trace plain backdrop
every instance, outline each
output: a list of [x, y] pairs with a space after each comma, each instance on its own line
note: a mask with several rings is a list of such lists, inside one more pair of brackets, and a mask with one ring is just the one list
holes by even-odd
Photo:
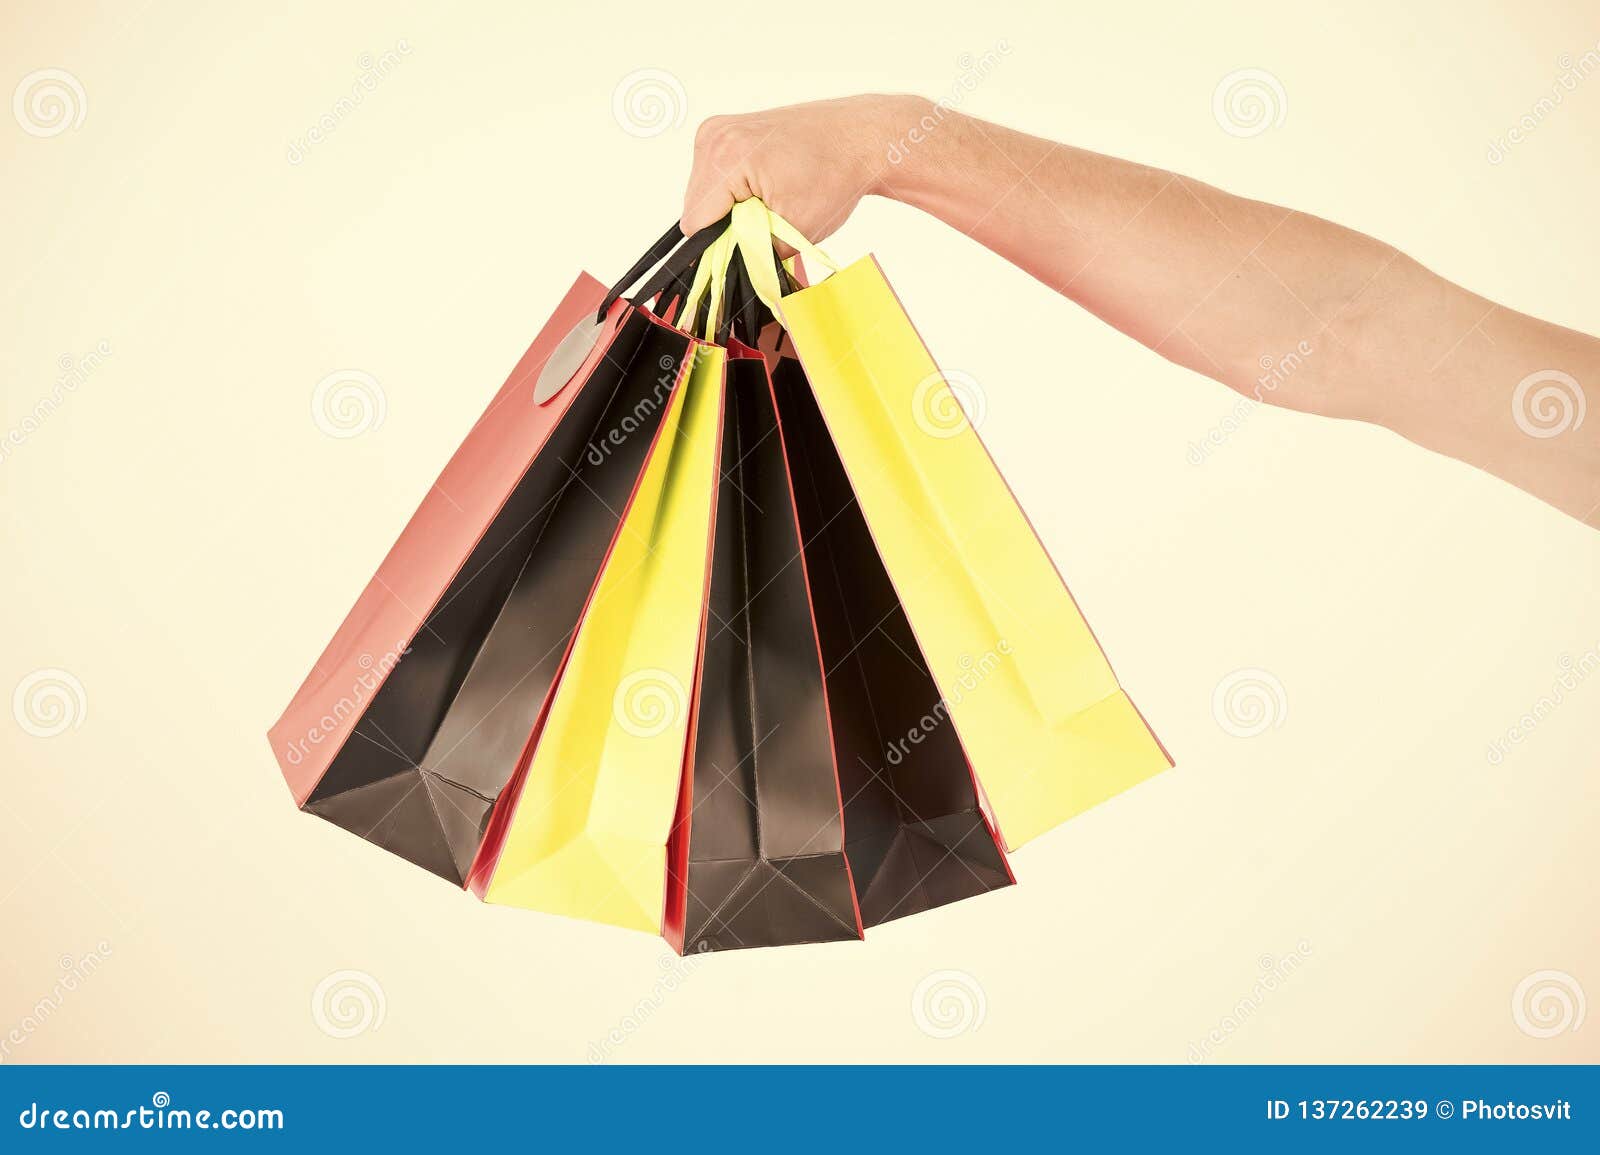
[[[1600, 535], [1501, 483], [1372, 428], [1257, 409], [1196, 465], [1191, 449], [1235, 411], [1236, 395], [1146, 351], [954, 232], [902, 206], [870, 200], [825, 247], [841, 260], [875, 252], [937, 358], [982, 392], [982, 433], [1176, 768], [1023, 848], [1012, 889], [874, 930], [864, 942], [719, 955], [679, 971], [659, 939], [480, 903], [292, 806], [264, 736], [447, 458], [580, 269], [610, 281], [677, 215], [695, 125], [705, 116], [860, 91], [914, 91], [1034, 133], [1155, 164], [1369, 231], [1497, 302], [1584, 330], [1600, 331], [1600, 72], [1588, 73], [1492, 164], [1489, 152], [1600, 40], [1592, 3], [1108, 4], [591, 5], [3, 3], [0, 90], [48, 68], [70, 73], [68, 124], [51, 136], [26, 104], [0, 119], [0, 431], [21, 429], [70, 364], [92, 366], [0, 461], [0, 1029], [5, 1061], [360, 1060], [676, 1060], [1153, 1061], [1600, 1061], [1600, 1023], [1580, 1019], [1600, 990], [1600, 672], [1573, 678], [1600, 649]], [[1271, 73], [1274, 124], [1251, 136], [1226, 132], [1212, 105], [1219, 83], [1243, 68]], [[318, 382], [353, 370], [377, 383], [383, 406], [356, 436], [330, 436]], [[1264, 730], [1220, 722], [1213, 695], [1237, 671], [1266, 689]], [[1516, 726], [1522, 737], [1496, 765], [1487, 750]], [[640, 84], [666, 104], [626, 113]]]

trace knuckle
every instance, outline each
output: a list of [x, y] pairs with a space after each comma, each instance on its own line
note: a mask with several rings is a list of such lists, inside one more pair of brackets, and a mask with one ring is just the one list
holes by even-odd
[[695, 139], [695, 146], [699, 148], [711, 146], [721, 135], [729, 118], [725, 116], [711, 116], [702, 121], [696, 130]]

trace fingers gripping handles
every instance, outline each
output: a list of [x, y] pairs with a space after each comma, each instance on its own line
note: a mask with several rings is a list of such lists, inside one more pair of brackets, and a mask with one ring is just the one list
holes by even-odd
[[754, 294], [777, 316], [780, 312], [778, 304], [783, 288], [774, 251], [774, 242], [781, 242], [791, 248], [812, 267], [836, 271], [838, 266], [782, 217], [772, 211], [758, 198], [750, 198], [735, 205], [729, 229], [733, 234]]
[[685, 239], [677, 224], [670, 227], [609, 291], [595, 318], [601, 322], [617, 300], [621, 299], [652, 269], [657, 270], [627, 299], [640, 306], [656, 298], [663, 313], [669, 301], [683, 294], [684, 302], [676, 324], [692, 332], [705, 314], [697, 334], [709, 339], [714, 334], [725, 341], [734, 313], [753, 314], [756, 301], [781, 319], [780, 300], [787, 290], [789, 275], [776, 256], [774, 244], [781, 241], [806, 260], [809, 267], [837, 271], [837, 265], [788, 222], [768, 208], [758, 197], [738, 202], [728, 216]]
[[[788, 222], [769, 209], [758, 197], [736, 203], [726, 227], [700, 260], [681, 315], [692, 324], [703, 301], [707, 302], [705, 336], [715, 331], [729, 288], [737, 300], [742, 291], [749, 293], [781, 321], [780, 299], [785, 294], [787, 275], [777, 260], [773, 242], [783, 242], [804, 258], [810, 267], [836, 271], [838, 266]], [[732, 261], [736, 254], [741, 258], [736, 266]]]

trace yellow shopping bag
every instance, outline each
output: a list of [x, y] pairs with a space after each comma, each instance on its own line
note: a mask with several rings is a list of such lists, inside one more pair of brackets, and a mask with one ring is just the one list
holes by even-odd
[[666, 851], [678, 798], [702, 626], [725, 357], [722, 349], [697, 344], [685, 387], [672, 393], [658, 438], [577, 633], [483, 892], [487, 901], [659, 932], [665, 899]]
[[754, 199], [737, 205], [729, 232], [736, 238], [754, 287], [789, 333], [881, 554], [1009, 850], [1172, 764], [1123, 689], [1050, 559], [978, 437], [967, 422], [934, 419], [961, 409], [874, 259], [866, 257], [810, 287], [781, 297], [772, 254], [773, 237], [793, 246], [812, 264], [833, 265], [790, 226]]

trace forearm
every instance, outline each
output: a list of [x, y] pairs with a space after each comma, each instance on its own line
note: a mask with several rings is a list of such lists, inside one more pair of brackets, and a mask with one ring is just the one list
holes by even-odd
[[[1519, 424], [1511, 404], [1518, 382], [1539, 370], [1557, 369], [1581, 383], [1600, 381], [1600, 341], [1497, 306], [1439, 277], [1382, 242], [1318, 218], [1227, 193], [1178, 175], [1035, 138], [946, 111], [918, 141], [906, 140], [873, 190], [915, 206], [958, 228], [1160, 354], [1265, 401], [1313, 412], [1376, 422], [1431, 448], [1493, 472], [1579, 517], [1600, 523], [1600, 421], [1586, 421], [1550, 438], [1527, 433], [1542, 422], [1533, 410]], [[902, 125], [930, 114], [916, 105], [895, 107], [891, 116]], [[1576, 406], [1581, 396], [1557, 379], [1554, 386]], [[1546, 427], [1561, 422], [1560, 411], [1547, 409]]]

